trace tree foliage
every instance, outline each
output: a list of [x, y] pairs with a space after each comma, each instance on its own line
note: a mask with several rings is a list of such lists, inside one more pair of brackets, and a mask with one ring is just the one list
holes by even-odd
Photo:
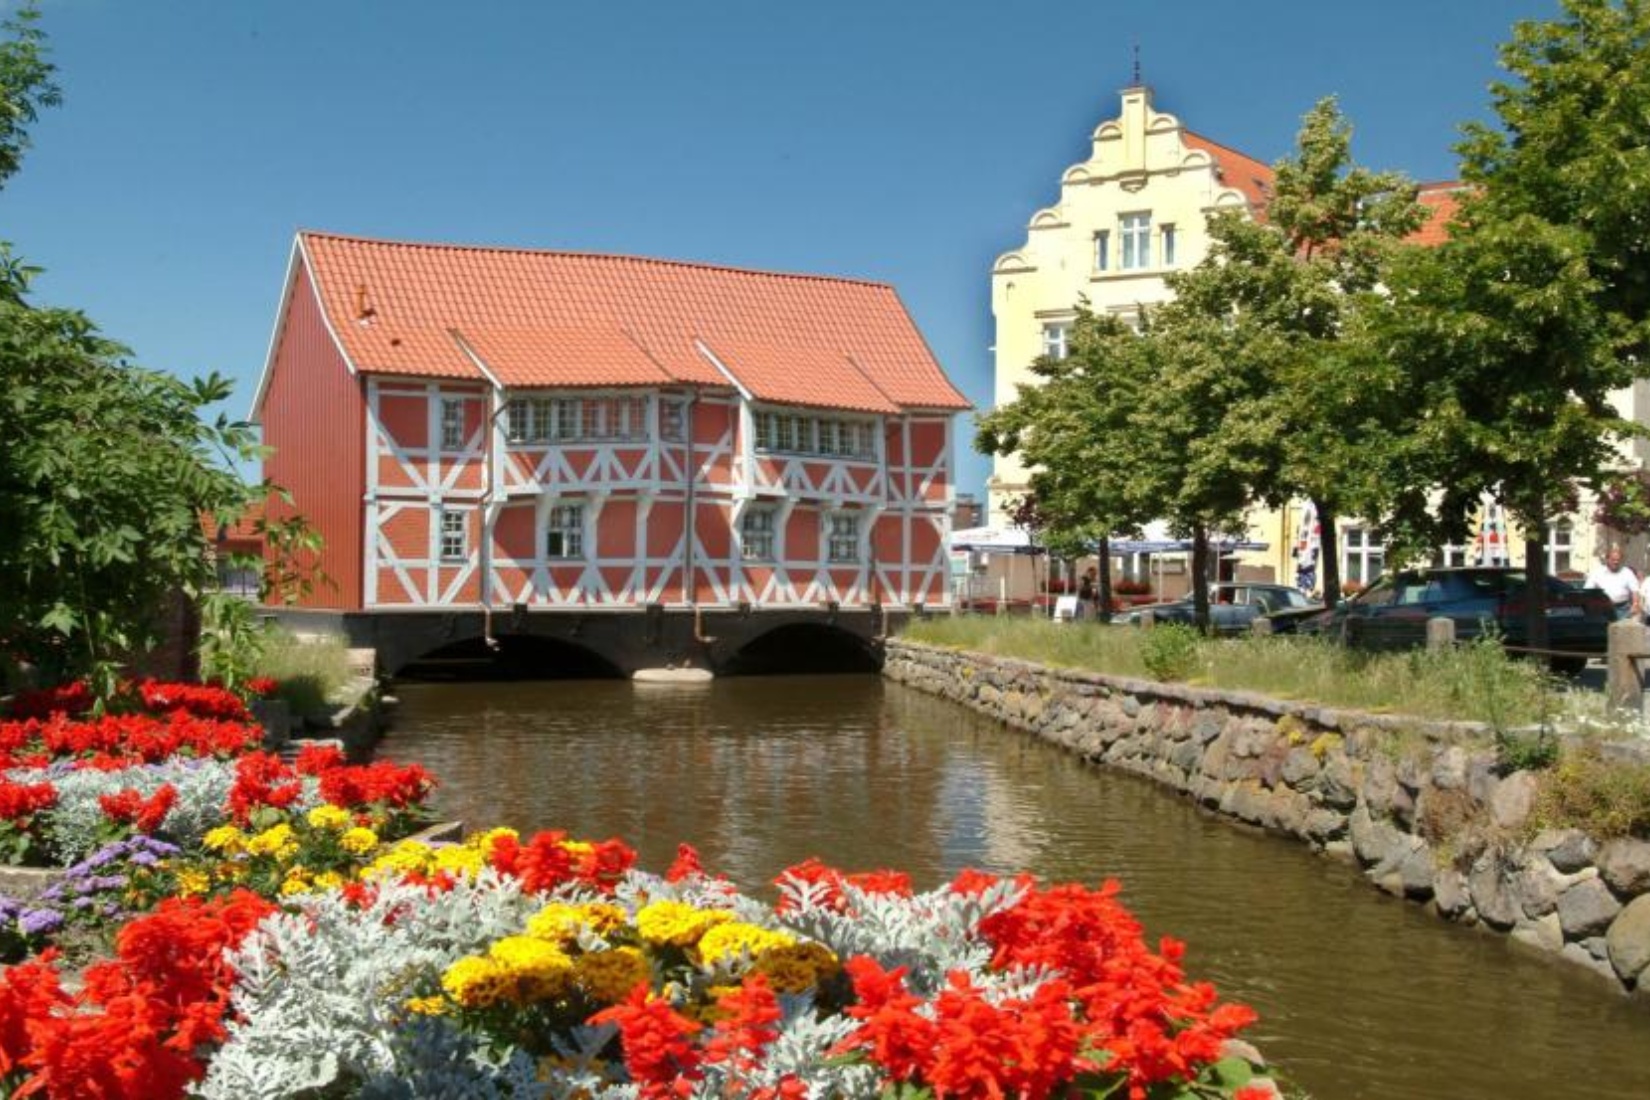
[[[95, 686], [107, 693], [120, 661], [150, 642], [160, 612], [178, 592], [197, 597], [215, 588], [216, 575], [202, 516], [231, 523], [268, 494], [267, 487], [248, 486], [234, 468], [262, 454], [250, 424], [202, 414], [231, 395], [230, 382], [214, 374], [192, 382], [128, 364], [126, 349], [106, 338], [82, 312], [36, 305], [29, 298], [30, 279], [37, 272], [0, 246], [0, 495], [0, 663], [29, 662], [53, 678], [92, 673]], [[35, 10], [27, 8], [4, 26], [8, 37], [0, 46], [0, 183], [17, 170], [39, 108], [59, 102]], [[283, 525], [280, 537], [314, 548], [301, 522]]]

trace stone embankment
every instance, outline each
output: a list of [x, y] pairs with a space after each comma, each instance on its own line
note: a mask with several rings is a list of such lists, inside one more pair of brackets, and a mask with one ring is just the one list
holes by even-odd
[[1650, 997], [1650, 842], [1621, 837], [1601, 842], [1575, 829], [1536, 830], [1531, 821], [1541, 778], [1530, 771], [1500, 775], [1492, 739], [1486, 727], [1329, 709], [1246, 694], [1091, 674], [890, 639], [883, 673], [891, 679], [954, 701], [1104, 764], [1149, 777], [1226, 816], [1302, 839], [1321, 851], [1353, 859], [1382, 890], [1426, 905], [1445, 919], [1487, 927], [1586, 967], [1626, 990]]

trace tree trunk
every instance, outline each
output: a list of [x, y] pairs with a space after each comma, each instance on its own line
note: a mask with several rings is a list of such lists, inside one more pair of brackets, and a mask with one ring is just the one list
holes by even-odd
[[1109, 536], [1098, 539], [1098, 583], [1097, 587], [1098, 613], [1098, 620], [1103, 623], [1110, 623], [1112, 615], [1111, 605], [1112, 601], [1111, 558], [1109, 546]]
[[1199, 523], [1193, 530], [1193, 553], [1192, 557], [1194, 612], [1194, 621], [1197, 629], [1204, 634], [1210, 633], [1209, 588], [1208, 578], [1209, 546], [1207, 527]]
[[1314, 500], [1314, 505], [1320, 530], [1320, 556], [1319, 567], [1320, 589], [1325, 607], [1334, 608], [1340, 600], [1342, 582], [1340, 572], [1338, 537], [1335, 513], [1321, 502]]
[[[1526, 577], [1525, 626], [1526, 647], [1538, 650], [1547, 649], [1549, 640], [1547, 616], [1547, 578], [1546, 523], [1528, 523], [1525, 529], [1525, 573]], [[1537, 655], [1537, 659], [1545, 659], [1543, 655]]]

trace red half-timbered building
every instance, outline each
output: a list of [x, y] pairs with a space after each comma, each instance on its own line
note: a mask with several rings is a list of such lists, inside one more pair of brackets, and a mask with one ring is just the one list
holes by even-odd
[[332, 582], [306, 596], [308, 606], [341, 609], [701, 606], [940, 605], [948, 599], [946, 543], [952, 495], [953, 417], [968, 404], [946, 377], [893, 289], [884, 284], [628, 257], [387, 241], [305, 232], [297, 237], [253, 414], [273, 451], [265, 470], [326, 540], [322, 566]]

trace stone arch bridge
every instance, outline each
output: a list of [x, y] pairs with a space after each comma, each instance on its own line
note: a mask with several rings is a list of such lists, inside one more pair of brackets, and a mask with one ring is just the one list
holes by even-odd
[[629, 676], [641, 669], [693, 667], [724, 675], [775, 672], [874, 670], [882, 668], [884, 638], [913, 613], [909, 609], [877, 607], [833, 608], [690, 608], [655, 605], [637, 609], [442, 609], [343, 611], [273, 608], [267, 611], [279, 624], [296, 632], [333, 634], [345, 638], [351, 647], [373, 649], [379, 673], [393, 676], [413, 665], [436, 667], [443, 662], [507, 661], [512, 673], [522, 677]]

